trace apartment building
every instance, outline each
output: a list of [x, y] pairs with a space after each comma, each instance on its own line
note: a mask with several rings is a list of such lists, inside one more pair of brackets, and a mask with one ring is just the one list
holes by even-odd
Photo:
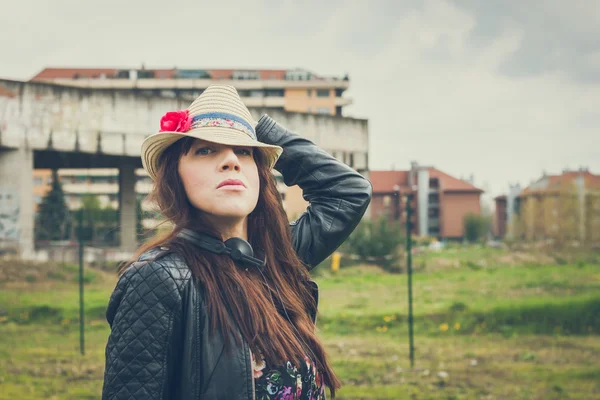
[[506, 237], [532, 240], [579, 241], [600, 244], [600, 175], [591, 173], [586, 167], [575, 170], [564, 169], [561, 174], [553, 175], [545, 174], [524, 189], [517, 185], [510, 186], [509, 194], [495, 197], [495, 235], [501, 238]]
[[324, 77], [304, 69], [263, 69], [257, 70], [241, 69], [144, 69], [76, 68], [46, 68], [33, 77], [32, 81], [50, 82], [62, 85], [99, 89], [135, 90], [142, 95], [180, 98], [192, 101], [213, 83], [228, 84], [236, 87], [244, 103], [249, 107], [279, 109], [291, 112], [342, 116], [343, 106], [351, 104], [351, 99], [342, 96], [349, 85], [349, 77]]
[[371, 218], [378, 218], [386, 215], [390, 222], [396, 221], [406, 225], [406, 202], [409, 201], [413, 213], [411, 223], [415, 235], [436, 237], [442, 239], [460, 239], [464, 236], [463, 217], [469, 213], [481, 214], [480, 196], [484, 191], [465, 181], [451, 176], [431, 166], [421, 166], [413, 161], [409, 170], [377, 171], [370, 171], [369, 175], [373, 188], [373, 195], [371, 203]]

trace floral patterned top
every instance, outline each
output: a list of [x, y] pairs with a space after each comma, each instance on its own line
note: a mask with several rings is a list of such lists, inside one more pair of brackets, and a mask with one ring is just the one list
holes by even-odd
[[299, 369], [289, 361], [283, 366], [267, 367], [264, 358], [259, 354], [255, 358], [255, 354], [251, 351], [253, 372], [255, 381], [255, 392], [257, 400], [325, 400], [325, 392], [321, 374], [319, 373], [314, 364], [309, 358], [305, 357], [305, 362]]

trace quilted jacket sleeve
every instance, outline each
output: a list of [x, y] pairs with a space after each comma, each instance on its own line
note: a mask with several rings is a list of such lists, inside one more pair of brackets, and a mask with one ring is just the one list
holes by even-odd
[[304, 199], [310, 203], [307, 209], [297, 220], [291, 223], [293, 243], [295, 250], [309, 269], [317, 265], [338, 248], [357, 226], [371, 201], [372, 188], [370, 182], [357, 172], [333, 157], [309, 140], [287, 130], [265, 114], [259, 121], [256, 128], [257, 136], [260, 141], [281, 146], [284, 150], [275, 167], [282, 175], [286, 186], [298, 185], [302, 189]]
[[106, 363], [102, 396], [103, 400], [130, 399], [169, 399], [171, 383], [174, 375], [174, 356], [177, 350], [175, 337], [177, 337], [181, 318], [181, 296], [177, 281], [158, 260], [140, 265], [133, 264], [120, 278], [110, 299], [107, 311], [107, 319], [111, 327], [111, 331], [106, 348]]

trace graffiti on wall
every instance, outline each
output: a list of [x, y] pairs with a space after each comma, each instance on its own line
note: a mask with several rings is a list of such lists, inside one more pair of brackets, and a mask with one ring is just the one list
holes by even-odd
[[10, 189], [0, 188], [0, 241], [18, 241], [18, 229], [19, 209], [18, 194], [16, 190]]

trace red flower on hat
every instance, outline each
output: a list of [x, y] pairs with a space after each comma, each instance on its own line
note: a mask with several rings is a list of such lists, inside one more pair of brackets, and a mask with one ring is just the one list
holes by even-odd
[[160, 123], [160, 132], [184, 132], [188, 131], [191, 125], [192, 118], [189, 115], [189, 110], [182, 110], [180, 111], [176, 111], [168, 112], [161, 118]]

